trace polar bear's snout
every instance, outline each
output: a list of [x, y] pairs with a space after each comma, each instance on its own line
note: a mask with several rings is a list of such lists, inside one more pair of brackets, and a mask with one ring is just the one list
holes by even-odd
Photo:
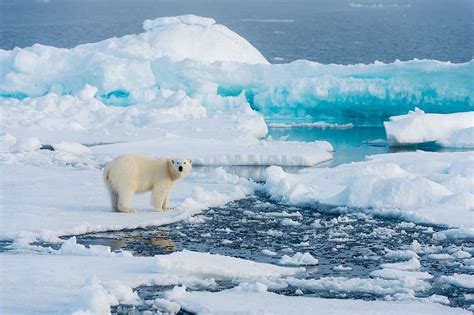
[[178, 168], [179, 172], [182, 172], [183, 170], [183, 166], [179, 166]]

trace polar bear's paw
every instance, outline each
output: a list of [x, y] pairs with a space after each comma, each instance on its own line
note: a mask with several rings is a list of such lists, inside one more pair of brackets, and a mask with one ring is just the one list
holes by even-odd
[[120, 207], [119, 205], [118, 210], [119, 212], [126, 213], [134, 213], [137, 211], [133, 208], [129, 207]]

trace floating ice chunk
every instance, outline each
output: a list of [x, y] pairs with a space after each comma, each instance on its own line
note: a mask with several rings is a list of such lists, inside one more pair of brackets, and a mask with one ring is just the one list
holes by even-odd
[[342, 272], [347, 271], [351, 271], [352, 269], [352, 267], [340, 265], [336, 266], [335, 265], [332, 269], [335, 271], [338, 271]]
[[437, 232], [433, 234], [433, 239], [438, 240], [442, 240], [463, 239], [474, 239], [474, 228], [465, 228], [463, 229], [449, 229], [442, 231]]
[[397, 279], [369, 278], [358, 278], [336, 277], [323, 277], [319, 279], [298, 279], [291, 277], [286, 280], [290, 285], [304, 289], [318, 291], [348, 293], [367, 293], [382, 296], [389, 295], [402, 294], [413, 295], [414, 291], [424, 291], [430, 287], [428, 283], [422, 280], [412, 281], [406, 281]]
[[444, 139], [437, 141], [437, 144], [442, 147], [454, 148], [458, 148], [473, 149], [474, 147], [474, 127], [470, 127], [472, 128], [467, 128], [454, 131], [450, 136]]
[[442, 282], [453, 286], [458, 287], [469, 289], [474, 289], [474, 275], [468, 274], [455, 274], [451, 276], [441, 276], [438, 280]]
[[370, 276], [381, 278], [388, 279], [397, 279], [408, 280], [412, 279], [417, 280], [429, 280], [433, 278], [433, 276], [427, 272], [408, 271], [404, 270], [394, 269], [382, 269], [371, 272]]
[[42, 144], [39, 138], [33, 137], [25, 137], [27, 138], [23, 138], [17, 139], [16, 143], [10, 146], [10, 152], [14, 153], [35, 151], [41, 148]]
[[446, 253], [442, 253], [438, 254], [431, 254], [425, 257], [428, 259], [435, 260], [450, 260], [454, 259], [454, 257]]
[[116, 256], [126, 256], [131, 257], [132, 253], [127, 251], [119, 252], [120, 253], [111, 252], [111, 248], [109, 246], [95, 245], [90, 245], [89, 247], [83, 246], [85, 245], [78, 244], [75, 235], [63, 243], [57, 252], [58, 254], [65, 255], [91, 256], [115, 257]]
[[[425, 114], [425, 112], [417, 108], [415, 111], [410, 111], [407, 115], [403, 115], [390, 117], [390, 121], [384, 123], [385, 128], [389, 145], [393, 146], [420, 143], [441, 140], [446, 146], [450, 144], [462, 144], [465, 139], [467, 139], [468, 134], [472, 134], [473, 130], [467, 131], [462, 131], [461, 134], [457, 133], [461, 130], [474, 127], [474, 111], [470, 112], [447, 114]], [[474, 146], [474, 141], [472, 136], [465, 145], [468, 147]], [[447, 142], [443, 142], [445, 138]]]
[[160, 298], [158, 298], [154, 300], [154, 306], [156, 306], [158, 312], [166, 314], [175, 314], [179, 312], [181, 308], [181, 307], [178, 303], [172, 302], [166, 299]]
[[431, 302], [438, 303], [444, 305], [450, 305], [450, 300], [446, 296], [434, 294], [434, 295], [429, 296], [426, 300]]
[[92, 154], [92, 151], [87, 147], [79, 143], [74, 142], [62, 141], [61, 142], [53, 144], [52, 145], [52, 146], [55, 150], [67, 152], [74, 154], [80, 155], [81, 154]]
[[[419, 257], [415, 251], [411, 250], [394, 250], [386, 249], [387, 252], [384, 257], [390, 259], [404, 259], [419, 258]], [[421, 246], [420, 249], [416, 248], [417, 249], [420, 251], [421, 251]]]
[[472, 256], [469, 252], [462, 250], [460, 250], [455, 252], [451, 255], [455, 258], [460, 259], [471, 258]]
[[226, 256], [195, 252], [185, 250], [180, 252], [176, 252], [169, 255], [156, 256], [156, 267], [158, 272], [167, 273], [174, 273], [184, 275], [192, 275], [200, 277], [211, 277], [219, 279], [239, 279], [269, 277], [278, 277], [288, 275], [293, 275], [301, 271], [299, 268], [290, 268], [255, 262], [238, 258]]
[[307, 252], [303, 253], [298, 252], [291, 256], [285, 255], [280, 259], [279, 263], [283, 265], [296, 265], [294, 266], [303, 265], [317, 265], [318, 263], [318, 259], [314, 258], [311, 254]]
[[468, 314], [470, 312], [460, 309], [452, 308], [442, 305], [425, 301], [370, 301], [346, 299], [326, 299], [314, 297], [289, 296], [268, 292], [250, 292], [234, 290], [226, 290], [218, 292], [192, 291], [187, 291], [179, 286], [167, 294], [167, 298], [180, 304], [183, 309], [194, 313], [212, 315], [217, 314], [221, 315], [240, 314], [269, 314], [282, 315], [291, 314], [312, 315], [316, 312], [335, 315], [339, 315], [351, 313], [372, 315], [379, 314], [393, 315], [404, 314], [437, 315]]
[[283, 232], [278, 230], [270, 229], [266, 231], [266, 234], [272, 236], [276, 237], [280, 237], [283, 236]]
[[391, 269], [393, 269], [405, 271], [414, 271], [420, 269], [421, 265], [418, 259], [414, 257], [410, 259], [410, 260], [402, 262], [394, 263], [386, 263], [381, 265], [382, 268]]
[[315, 219], [313, 223], [311, 223], [311, 227], [316, 228], [321, 228], [323, 227], [321, 223], [321, 220], [319, 219]]
[[260, 252], [266, 256], [274, 257], [277, 256], [277, 253], [273, 251], [266, 249], [264, 249]]
[[289, 226], [297, 226], [301, 225], [301, 223], [288, 218], [286, 218], [280, 221], [281, 226], [282, 225]]

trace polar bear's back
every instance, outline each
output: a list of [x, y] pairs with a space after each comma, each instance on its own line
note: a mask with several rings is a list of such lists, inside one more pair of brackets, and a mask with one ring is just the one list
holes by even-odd
[[133, 154], [127, 154], [118, 157], [107, 164], [104, 171], [104, 178], [107, 184], [113, 188], [119, 189], [125, 186], [132, 188], [136, 192], [140, 192], [149, 191], [153, 186], [155, 179], [157, 176], [162, 178], [164, 174], [168, 172], [167, 159], [155, 159], [148, 156]]

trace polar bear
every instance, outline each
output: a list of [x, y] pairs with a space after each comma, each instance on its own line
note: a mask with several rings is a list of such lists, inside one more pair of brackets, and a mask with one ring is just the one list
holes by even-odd
[[192, 160], [188, 159], [168, 158], [156, 159], [143, 155], [129, 154], [118, 157], [107, 164], [104, 170], [104, 180], [109, 191], [113, 210], [121, 212], [132, 212], [136, 211], [132, 207], [132, 199], [135, 193], [139, 193], [152, 191], [152, 205], [156, 211], [166, 211], [168, 208], [168, 196], [169, 192], [177, 180], [185, 177], [191, 172], [192, 166]]

